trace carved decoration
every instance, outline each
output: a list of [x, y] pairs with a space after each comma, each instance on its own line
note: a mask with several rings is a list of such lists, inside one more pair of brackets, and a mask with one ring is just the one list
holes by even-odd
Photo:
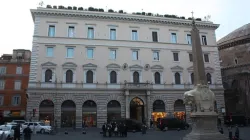
[[128, 64], [126, 63], [124, 63], [122, 67], [123, 70], [127, 70], [128, 68]]
[[144, 67], [144, 68], [147, 72], [150, 68], [150, 65], [148, 64], [147, 63]]

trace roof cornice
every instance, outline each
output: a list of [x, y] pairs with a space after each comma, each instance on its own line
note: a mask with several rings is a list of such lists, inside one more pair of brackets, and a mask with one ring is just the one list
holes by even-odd
[[[82, 11], [76, 10], [53, 9], [45, 8], [38, 8], [36, 9], [31, 9], [33, 20], [36, 19], [33, 17], [38, 16], [50, 16], [55, 17], [53, 16], [60, 17], [73, 17], [80, 18], [91, 19], [112, 20], [136, 22], [147, 23], [163, 24], [176, 25], [192, 26], [191, 20], [178, 19], [172, 18], [160, 17], [148, 16], [129, 14], [114, 13], [104, 12]], [[216, 30], [219, 26], [219, 24], [213, 24], [212, 22], [196, 21], [196, 23], [197, 27], [204, 28], [210, 28]]]

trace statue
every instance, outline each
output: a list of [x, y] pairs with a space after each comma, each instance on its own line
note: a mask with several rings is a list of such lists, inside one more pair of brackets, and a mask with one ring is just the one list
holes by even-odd
[[215, 96], [214, 93], [210, 90], [208, 85], [203, 85], [197, 84], [197, 86], [192, 90], [188, 91], [184, 93], [184, 102], [186, 105], [190, 105], [191, 107], [192, 112], [212, 112], [216, 111], [214, 109]]

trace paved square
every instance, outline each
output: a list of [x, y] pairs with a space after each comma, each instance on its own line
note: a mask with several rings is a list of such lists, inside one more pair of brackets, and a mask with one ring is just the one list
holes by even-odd
[[[93, 140], [108, 139], [116, 139], [118, 140], [123, 139], [136, 140], [140, 139], [147, 140], [172, 140], [182, 140], [182, 139], [186, 134], [190, 132], [190, 130], [181, 130], [183, 131], [171, 130], [165, 132], [159, 131], [150, 130], [146, 132], [148, 133], [144, 135], [143, 136], [140, 132], [134, 133], [129, 132], [127, 138], [121, 137], [110, 137], [112, 138], [106, 137], [102, 137], [102, 135], [100, 133], [100, 129], [95, 129], [93, 130], [87, 130], [87, 134], [81, 134], [81, 131], [70, 132], [68, 133], [70, 134], [66, 135], [62, 132], [60, 132], [56, 135], [37, 134], [32, 137], [32, 140], [70, 140], [68, 139], [76, 140], [89, 139]], [[245, 140], [249, 140], [250, 138], [250, 127], [246, 127], [244, 128], [240, 128], [240, 135], [241, 139]], [[227, 137], [228, 135], [228, 133], [227, 128], [224, 128], [224, 133]], [[233, 129], [233, 134], [234, 136], [235, 129]]]

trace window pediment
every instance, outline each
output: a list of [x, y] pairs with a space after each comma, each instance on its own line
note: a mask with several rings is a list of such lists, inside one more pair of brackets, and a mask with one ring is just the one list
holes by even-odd
[[163, 70], [165, 68], [163, 66], [159, 65], [153, 65], [151, 68], [151, 70]]
[[133, 65], [129, 67], [131, 71], [132, 70], [142, 70], [143, 68], [143, 67], [137, 64], [136, 64], [134, 65]]
[[62, 67], [65, 68], [76, 68], [77, 66], [75, 63], [71, 62], [67, 62], [63, 64]]
[[112, 64], [108, 64], [107, 67], [106, 65], [107, 69], [111, 70], [116, 69], [120, 69], [122, 67], [119, 65], [114, 63], [110, 63]]
[[175, 66], [170, 68], [172, 69], [170, 70], [175, 71], [183, 71], [183, 68], [180, 66]]
[[47, 62], [40, 65], [44, 68], [54, 68], [58, 65], [56, 64], [51, 62]]
[[[214, 70], [214, 68], [210, 67], [205, 67], [205, 71], [208, 72], [213, 72]], [[191, 72], [195, 70], [194, 69], [193, 66], [191, 66], [188, 68], [186, 69]]]
[[97, 65], [90, 63], [86, 64], [84, 64], [83, 67], [83, 69], [91, 70], [95, 70], [97, 67]]

